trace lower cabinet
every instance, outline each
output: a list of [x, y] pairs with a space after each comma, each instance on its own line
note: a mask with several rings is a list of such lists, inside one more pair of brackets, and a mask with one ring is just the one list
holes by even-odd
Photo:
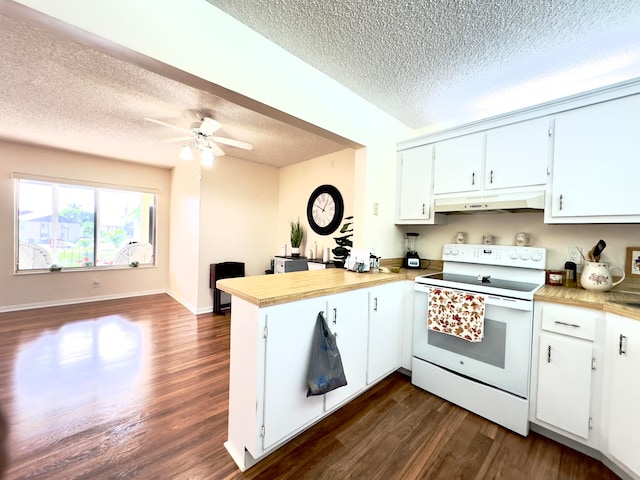
[[347, 385], [327, 393], [325, 397], [325, 410], [329, 411], [364, 389], [366, 382], [367, 356], [367, 305], [368, 295], [367, 290], [362, 289], [354, 291], [332, 295], [328, 300], [329, 309], [327, 318], [330, 330], [337, 335], [336, 339], [347, 381]]
[[598, 448], [599, 444], [601, 397], [603, 371], [602, 344], [604, 340], [604, 313], [600, 310], [536, 301], [534, 312], [534, 351], [531, 391], [530, 421], [593, 448]]
[[538, 381], [536, 418], [588, 440], [590, 424], [590, 408], [592, 365], [592, 342], [554, 334], [542, 333], [540, 337]]
[[[384, 285], [358, 289], [342, 293], [260, 308], [236, 296], [232, 296], [228, 439], [225, 446], [241, 470], [245, 470], [285, 442], [365, 390], [367, 385], [400, 367], [400, 359], [403, 311], [402, 306], [404, 281]], [[348, 384], [324, 395], [307, 397], [307, 376], [316, 321], [319, 311], [324, 314], [331, 332], [337, 334], [336, 340]]]
[[606, 447], [606, 453], [635, 475], [640, 477], [640, 383], [639, 379], [640, 365], [640, 321], [626, 318], [615, 314], [607, 313], [606, 355], [607, 365], [605, 376], [605, 407], [608, 418], [606, 433], [608, 439]]
[[265, 309], [263, 334], [265, 343], [264, 354], [263, 416], [262, 447], [265, 451], [275, 445], [299, 428], [320, 417], [324, 412], [323, 396], [307, 397], [307, 375], [313, 336], [316, 323], [316, 316], [320, 311], [326, 314], [327, 298], [320, 298], [294, 302]]
[[405, 282], [397, 282], [371, 288], [369, 292], [369, 311], [367, 384], [370, 384], [396, 370], [401, 366], [403, 331], [403, 311], [405, 288]]

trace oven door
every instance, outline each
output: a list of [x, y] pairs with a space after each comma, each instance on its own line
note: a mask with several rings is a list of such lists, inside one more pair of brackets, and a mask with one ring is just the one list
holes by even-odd
[[528, 398], [533, 308], [533, 301], [486, 295], [485, 302], [484, 339], [480, 342], [474, 343], [454, 336], [428, 330], [427, 323], [428, 296], [430, 286], [415, 283], [413, 350], [413, 356], [432, 363], [474, 380], [496, 387], [524, 398]]

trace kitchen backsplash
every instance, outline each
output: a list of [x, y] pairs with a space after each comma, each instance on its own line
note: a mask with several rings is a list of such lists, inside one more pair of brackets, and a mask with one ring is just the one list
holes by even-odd
[[589, 249], [601, 239], [606, 240], [607, 246], [603, 253], [601, 260], [624, 268], [626, 260], [626, 249], [630, 246], [640, 246], [640, 224], [603, 224], [555, 225], [543, 224], [543, 212], [517, 213], [477, 213], [449, 215], [447, 225], [411, 226], [397, 226], [404, 232], [418, 232], [420, 236], [417, 241], [416, 248], [421, 257], [435, 259], [441, 258], [443, 244], [454, 243], [456, 232], [466, 232], [466, 243], [478, 244], [482, 243], [483, 235], [493, 235], [495, 244], [506, 245], [513, 245], [515, 234], [519, 232], [528, 232], [532, 238], [532, 245], [547, 248], [547, 268], [562, 268], [567, 258], [567, 251], [569, 246], [579, 246], [586, 256]]

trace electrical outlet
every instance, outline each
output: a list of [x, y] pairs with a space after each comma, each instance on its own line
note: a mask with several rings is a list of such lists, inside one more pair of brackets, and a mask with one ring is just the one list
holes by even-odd
[[576, 246], [572, 246], [574, 247], [568, 247], [567, 256], [567, 261], [569, 261], [573, 262], [577, 265], [582, 263], [582, 249]]

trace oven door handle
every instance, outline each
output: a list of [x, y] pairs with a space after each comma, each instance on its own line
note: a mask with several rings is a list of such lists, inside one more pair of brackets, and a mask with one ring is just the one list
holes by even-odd
[[493, 295], [485, 295], [485, 306], [493, 306], [519, 310], [524, 311], [533, 311], [533, 302], [529, 300], [515, 299], [507, 297], [501, 297]]
[[[485, 305], [525, 311], [533, 311], [533, 301], [529, 300], [515, 299], [507, 297], [501, 297], [494, 295], [484, 295], [485, 299]], [[432, 286], [415, 282], [414, 287], [414, 291], [417, 293], [421, 293], [428, 294]], [[465, 293], [467, 291], [460, 289], [451, 289]], [[478, 294], [473, 292], [467, 292], [471, 293]]]

